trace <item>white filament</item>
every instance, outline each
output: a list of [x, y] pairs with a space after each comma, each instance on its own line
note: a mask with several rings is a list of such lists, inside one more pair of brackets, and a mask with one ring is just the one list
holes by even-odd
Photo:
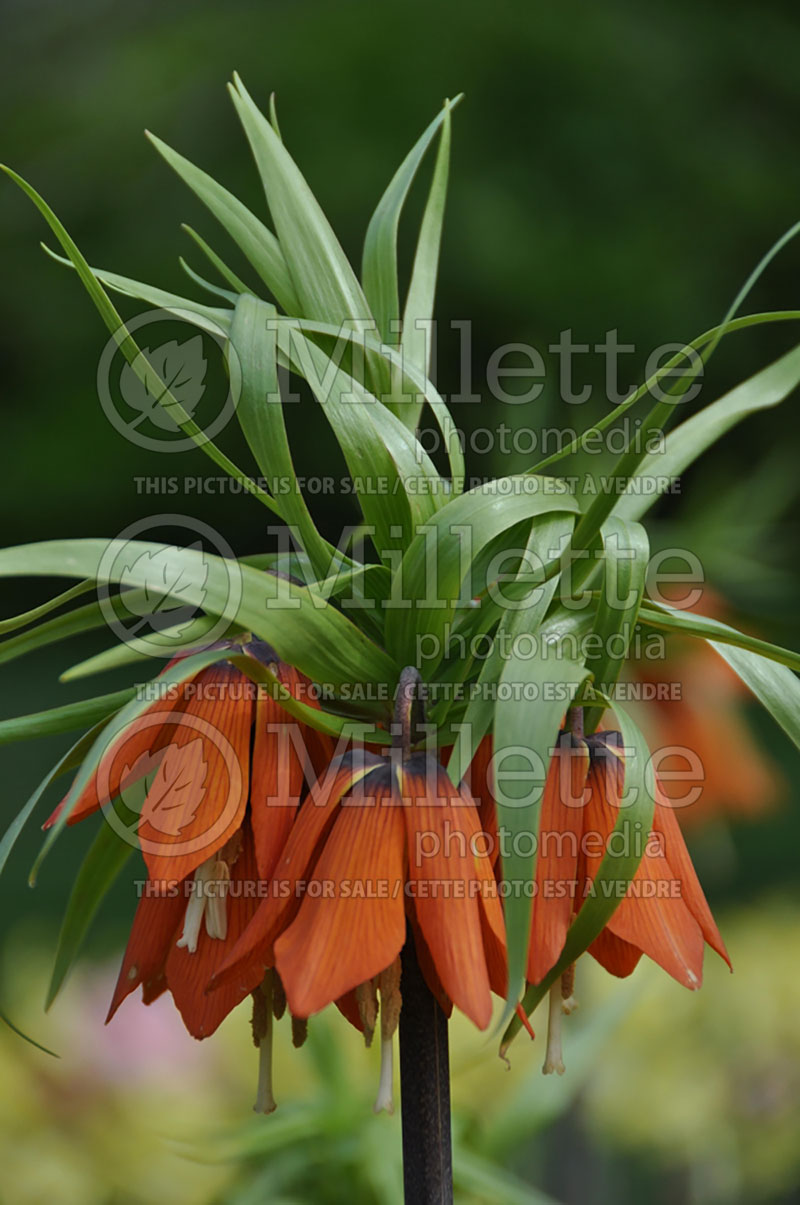
[[273, 1020], [271, 1010], [269, 1010], [267, 1016], [266, 1031], [259, 1043], [259, 1064], [257, 1094], [254, 1109], [255, 1113], [268, 1114], [276, 1110], [276, 1104], [273, 1093], [272, 1076], [273, 1054], [272, 1044], [273, 1034]]
[[212, 857], [196, 869], [192, 886], [191, 896], [187, 905], [182, 935], [176, 944], [180, 948], [185, 948], [191, 953], [196, 952], [203, 921], [209, 938], [223, 940], [227, 937], [227, 911], [226, 900], [230, 879], [230, 870], [227, 863]]
[[542, 1070], [545, 1075], [556, 1073], [563, 1076], [565, 1069], [562, 1056], [561, 1035], [562, 1014], [561, 982], [558, 978], [550, 990], [549, 1003], [547, 1042], [545, 1060]]
[[382, 1038], [381, 1045], [381, 1062], [378, 1092], [374, 1107], [375, 1114], [384, 1111], [390, 1114], [394, 1113], [393, 1094], [393, 1038]]

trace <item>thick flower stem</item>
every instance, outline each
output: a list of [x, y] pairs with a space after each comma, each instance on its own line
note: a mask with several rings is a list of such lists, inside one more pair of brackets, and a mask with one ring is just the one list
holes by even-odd
[[450, 1205], [453, 1200], [448, 1033], [448, 1020], [422, 977], [410, 929], [402, 955], [402, 1005], [399, 1022], [404, 1190], [406, 1205]]

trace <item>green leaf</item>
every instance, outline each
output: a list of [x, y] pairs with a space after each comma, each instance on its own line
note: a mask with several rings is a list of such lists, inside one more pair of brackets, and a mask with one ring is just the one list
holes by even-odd
[[280, 322], [278, 329], [279, 346], [295, 371], [305, 378], [316, 397], [342, 449], [364, 517], [375, 528], [377, 552], [383, 557], [392, 549], [406, 547], [416, 526], [427, 521], [435, 510], [435, 500], [443, 488], [443, 483], [430, 459], [401, 421], [333, 360], [294, 326]]
[[504, 880], [511, 887], [504, 903], [509, 976], [509, 987], [503, 1023], [507, 1021], [524, 990], [532, 912], [532, 897], [526, 893], [526, 886], [535, 880], [536, 858], [519, 853], [518, 836], [538, 835], [544, 786], [564, 715], [588, 673], [583, 664], [567, 656], [559, 656], [553, 648], [548, 647], [535, 657], [520, 657], [514, 650], [502, 670], [498, 699], [495, 705], [493, 735], [495, 793], [498, 829], [507, 833], [506, 848], [510, 851], [502, 859]]
[[235, 294], [254, 292], [222, 259], [199, 234], [188, 224], [183, 223], [181, 227], [193, 240], [206, 256], [211, 264], [216, 268], [220, 275], [231, 287]]
[[[148, 363], [89, 265], [61, 223], [41, 196], [20, 176], [4, 165], [0, 167], [34, 203], [53, 231], [75, 268], [77, 274], [126, 359], [142, 382], [149, 389], [151, 382], [145, 367]], [[265, 494], [220, 451], [191, 418], [162, 381], [159, 403], [181, 429], [222, 469], [242, 484], [244, 488], [272, 509], [276, 509], [272, 499]], [[157, 374], [151, 372], [153, 378], [158, 379]]]
[[330, 321], [371, 319], [369, 306], [356, 277], [336, 237], [304, 178], [272, 127], [251, 99], [238, 75], [234, 73], [234, 82], [230, 92], [255, 158], [283, 254], [300, 304], [293, 311], [296, 315]]
[[111, 566], [104, 580], [118, 581], [123, 573], [129, 585], [147, 587], [150, 558], [155, 555], [167, 556], [180, 588], [181, 601], [232, 621], [270, 643], [283, 660], [301, 670], [314, 680], [337, 688], [353, 682], [395, 684], [398, 670], [389, 656], [371, 641], [341, 613], [310, 589], [244, 565], [194, 549], [137, 541], [89, 539], [45, 542], [0, 550], [0, 577], [14, 575], [97, 577], [105, 565]]
[[2, 1010], [0, 1010], [0, 1021], [7, 1026], [10, 1030], [27, 1043], [42, 1052], [56, 1058], [61, 1058], [58, 1054], [36, 1041], [16, 1026]]
[[192, 281], [208, 292], [214, 295], [221, 297], [231, 305], [235, 305], [238, 294], [214, 284], [205, 278], [190, 266], [183, 256], [179, 256], [179, 264]]
[[[400, 401], [395, 396], [395, 407], [393, 413], [404, 419], [408, 406], [409, 386], [413, 387], [412, 403], [418, 415], [422, 401], [428, 404], [442, 435], [447, 452], [451, 475], [451, 489], [453, 495], [462, 493], [465, 474], [465, 466], [460, 434], [443, 399], [425, 373], [407, 360], [395, 349], [383, 344], [367, 333], [352, 332], [330, 324], [301, 319], [295, 321], [287, 320], [285, 326], [306, 332], [323, 334], [362, 345], [388, 362], [388, 367], [396, 370], [396, 375], [400, 380]], [[428, 465], [429, 459], [418, 441], [416, 454]], [[406, 422], [408, 429], [413, 430], [414, 424]]]
[[[583, 903], [568, 932], [562, 954], [552, 969], [540, 983], [529, 987], [523, 1001], [523, 1009], [530, 1015], [562, 973], [583, 954], [609, 922], [636, 874], [644, 851], [644, 843], [627, 839], [618, 843], [609, 838], [607, 849], [594, 880], [594, 891]], [[655, 780], [648, 746], [638, 727], [620, 707], [614, 705], [625, 752], [624, 788], [613, 833], [625, 835], [634, 832], [650, 833], [655, 805]], [[501, 1048], [502, 1055], [521, 1026], [516, 1016], [506, 1030]]]
[[0, 721], [0, 746], [84, 727], [104, 719], [127, 703], [135, 692], [133, 687], [124, 690], [32, 714], [12, 718]]
[[[48, 1011], [57, 996], [83, 944], [86, 935], [100, 905], [133, 851], [133, 846], [123, 839], [112, 825], [103, 817], [99, 831], [78, 872], [69, 899], [60, 930], [54, 964], [44, 1009]], [[135, 813], [118, 800], [112, 805], [128, 828], [135, 819]], [[146, 778], [130, 785], [131, 792], [141, 797], [142, 804], [147, 793]]]
[[0, 841], [0, 874], [2, 874], [8, 859], [21, 832], [46, 790], [59, 775], [80, 764], [83, 757], [105, 726], [104, 721], [85, 734], [64, 754], [31, 795], [7, 829]]
[[795, 744], [800, 749], [800, 681], [790, 669], [751, 651], [709, 639], [709, 644], [732, 668]]
[[287, 436], [277, 370], [277, 334], [274, 324], [276, 312], [272, 305], [243, 294], [237, 302], [230, 337], [232, 346], [238, 358], [241, 374], [241, 391], [236, 414], [248, 444], [262, 473], [267, 479], [273, 494], [280, 488], [283, 518], [295, 530], [317, 576], [324, 577], [328, 572], [335, 553], [317, 531], [298, 484]]
[[[429, 328], [433, 317], [435, 293], [449, 169], [450, 139], [450, 111], [453, 106], [449, 104], [446, 108], [440, 144], [429, 195], [421, 226], [403, 317], [401, 346], [404, 359], [427, 375], [429, 366], [432, 339]], [[412, 430], [419, 418], [419, 407], [416, 414], [410, 412], [403, 417]]]
[[[651, 391], [667, 376], [680, 369], [692, 351], [703, 351], [703, 356], [707, 361], [709, 354], [708, 345], [718, 343], [721, 337], [759, 325], [800, 320], [800, 309], [755, 313], [724, 322], [708, 330], [685, 345], [665, 362], [623, 402], [608, 412], [604, 418], [589, 428], [566, 445], [539, 461], [528, 471], [538, 473], [595, 441], [597, 435], [608, 428]], [[684, 375], [692, 371], [687, 368]]]
[[[386, 614], [386, 645], [399, 664], [414, 664], [429, 678], [442, 659], [445, 630], [451, 622], [459, 601], [461, 586], [473, 561], [490, 541], [517, 524], [540, 515], [556, 512], [577, 513], [579, 508], [565, 484], [556, 478], [535, 478], [528, 475], [518, 475], [483, 484], [449, 502], [418, 532], [405, 554], [399, 571], [397, 594]], [[421, 641], [425, 641], [424, 667], [418, 663], [422, 649]]]
[[[553, 598], [558, 580], [553, 577], [537, 586], [524, 608], [507, 610], [503, 613], [491, 651], [485, 659], [477, 680], [475, 691], [470, 700], [456, 736], [447, 767], [451, 780], [457, 785], [465, 776], [481, 741], [491, 728], [495, 707], [492, 687], [501, 680], [505, 649], [520, 633], [541, 638], [540, 628]], [[574, 515], [558, 515], [544, 518], [532, 526], [526, 551], [544, 563], [554, 549], [569, 537], [574, 523]], [[516, 580], [527, 580], [524, 565]], [[481, 607], [485, 610], [489, 600], [485, 599]]]
[[[80, 680], [86, 677], [142, 662], [159, 663], [154, 651], [149, 653], [127, 643], [118, 643], [71, 666], [60, 675], [59, 680], [64, 683]], [[202, 648], [208, 645], [207, 634], [218, 627], [217, 619], [202, 614], [192, 621], [155, 631], [148, 635], [147, 642], [153, 649], [162, 647], [164, 660], [193, 649]], [[238, 625], [232, 624], [225, 632], [217, 634], [220, 640], [242, 631]]]
[[[399, 340], [399, 327], [400, 312], [397, 263], [397, 237], [399, 221], [408, 193], [425, 153], [443, 122], [447, 122], [441, 137], [449, 139], [449, 111], [461, 98], [456, 98], [452, 105], [446, 101], [444, 110], [430, 123], [398, 169], [374, 211], [366, 232], [362, 261], [362, 274], [363, 288], [376, 321], [379, 334], [387, 344], [397, 344]], [[427, 372], [427, 364], [420, 364], [423, 370]]]
[[[211, 307], [136, 280], [94, 267], [89, 268], [94, 277], [119, 294], [139, 300], [172, 314], [180, 319], [208, 332], [217, 338], [225, 337], [229, 331], [232, 317], [231, 310]], [[70, 258], [59, 255], [42, 242], [41, 247], [51, 259], [63, 266], [73, 269], [77, 267]]]
[[[93, 602], [47, 621], [30, 630], [0, 642], [0, 664], [13, 660], [37, 648], [44, 647], [75, 635], [106, 625], [108, 621], [107, 614], [98, 602]], [[146, 601], [147, 596], [145, 591], [124, 591], [120, 597], [127, 597], [128, 601], [135, 606], [139, 606]], [[121, 614], [117, 600], [113, 598], [108, 601], [117, 614]]]
[[[776, 406], [790, 396], [800, 382], [800, 345], [772, 364], [739, 385], [723, 397], [683, 423], [666, 436], [664, 451], [647, 455], [630, 479], [626, 492], [615, 504], [614, 513], [622, 518], [639, 519], [668, 487], [676, 479], [708, 448], [739, 422], [753, 414]], [[653, 482], [658, 487], [649, 492], [648, 484]]]
[[241, 249], [259, 276], [269, 288], [280, 306], [288, 313], [297, 313], [299, 308], [296, 292], [281, 248], [274, 234], [235, 197], [212, 178], [151, 133], [146, 132], [151, 142], [165, 160], [207, 207]]
[[667, 631], [676, 631], [684, 635], [724, 644], [737, 646], [800, 671], [800, 655], [796, 652], [742, 633], [730, 626], [712, 618], [683, 611], [647, 599], [643, 602], [638, 621], [646, 626]]
[[0, 621], [0, 634], [4, 634], [28, 625], [43, 617], [64, 604], [94, 589], [96, 584], [91, 581], [85, 581], [77, 584], [44, 603], [32, 609], [13, 617]]
[[[586, 659], [587, 668], [592, 674], [594, 687], [610, 696], [621, 672], [635, 628], [644, 591], [649, 560], [649, 540], [643, 526], [613, 518], [607, 521], [602, 530], [604, 545], [604, 571], [603, 586], [596, 612], [593, 633], [597, 650], [592, 649]], [[584, 724], [586, 733], [593, 732], [605, 709], [603, 705], [585, 708]]]
[[311, 706], [295, 698], [264, 663], [244, 652], [232, 654], [228, 659], [257, 684], [268, 689], [270, 694], [287, 712], [306, 725], [335, 738], [344, 738], [370, 744], [384, 745], [391, 743], [391, 734], [384, 728], [377, 728], [368, 722], [359, 721]]

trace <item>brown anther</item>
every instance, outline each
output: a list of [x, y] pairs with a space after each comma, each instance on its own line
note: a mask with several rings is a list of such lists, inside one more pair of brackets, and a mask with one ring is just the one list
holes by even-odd
[[400, 989], [401, 971], [401, 963], [399, 955], [390, 966], [379, 974], [378, 983], [381, 999], [380, 1015], [381, 1019], [381, 1036], [383, 1040], [389, 1040], [397, 1030], [402, 1002], [402, 997]]
[[368, 1049], [371, 1045], [378, 1017], [378, 1000], [375, 981], [369, 980], [355, 987], [355, 995], [363, 1030], [365, 1044]]
[[276, 1020], [280, 1020], [284, 1014], [287, 1002], [284, 987], [277, 971], [273, 969], [273, 984], [272, 1007], [273, 1015]]
[[263, 991], [261, 985], [251, 993], [253, 1003], [252, 1020], [252, 1033], [254, 1045], [258, 1048], [268, 1029], [268, 1007], [267, 998]]
[[561, 991], [562, 999], [567, 1000], [573, 995], [575, 980], [575, 963], [571, 963], [566, 969], [561, 976]]
[[216, 856], [219, 861], [223, 861], [227, 864], [229, 868], [235, 864], [241, 852], [242, 846], [242, 834], [240, 829], [235, 832], [218, 853]]
[[295, 1048], [300, 1048], [306, 1041], [308, 1029], [308, 1022], [307, 1018], [300, 1018], [292, 1015], [291, 1019], [292, 1037], [292, 1043]]

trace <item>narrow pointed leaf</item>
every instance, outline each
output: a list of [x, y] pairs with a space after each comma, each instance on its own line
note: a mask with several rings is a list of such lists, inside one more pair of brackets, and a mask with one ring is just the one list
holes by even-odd
[[248, 139], [258, 168], [282, 251], [300, 304], [293, 312], [298, 316], [336, 322], [347, 319], [366, 320], [371, 317], [368, 304], [357, 279], [336, 237], [304, 178], [273, 128], [251, 99], [239, 77], [235, 75], [231, 95]]
[[442, 658], [444, 629], [451, 621], [460, 597], [461, 585], [473, 561], [488, 543], [503, 532], [528, 519], [555, 512], [577, 513], [579, 507], [563, 482], [552, 478], [535, 479], [525, 475], [504, 478], [482, 485], [447, 503], [415, 537], [404, 556], [398, 582], [399, 596], [395, 605], [386, 612], [386, 646], [401, 664], [417, 664], [422, 640], [431, 653], [425, 662], [425, 672], [432, 675]]
[[[103, 817], [98, 833], [78, 871], [68, 902], [60, 930], [54, 964], [45, 1004], [45, 1011], [51, 1007], [66, 979], [82, 946], [92, 922], [103, 900], [134, 850], [132, 846]], [[114, 806], [127, 828], [135, 821], [135, 813], [116, 800]], [[143, 804], [146, 793], [146, 778], [130, 784], [129, 790], [140, 797]]]
[[532, 912], [532, 897], [527, 888], [535, 880], [536, 858], [518, 851], [522, 849], [530, 850], [531, 840], [538, 837], [544, 784], [566, 710], [588, 673], [582, 663], [550, 651], [550, 655], [522, 658], [513, 652], [504, 665], [494, 716], [494, 774], [498, 829], [508, 835], [503, 848], [509, 850], [502, 860], [504, 881], [510, 886], [505, 901], [505, 914], [509, 977], [507, 1003], [502, 1024], [507, 1022], [524, 991]]
[[232, 306], [235, 305], [238, 294], [214, 284], [205, 278], [199, 273], [187, 262], [183, 256], [179, 256], [179, 263], [186, 274], [195, 284], [197, 284], [206, 291], [216, 296], [220, 297]]
[[391, 658], [364, 635], [339, 611], [309, 589], [240, 563], [228, 561], [196, 549], [172, 547], [150, 542], [91, 539], [47, 542], [0, 550], [0, 577], [15, 575], [97, 577], [106, 564], [111, 581], [118, 581], [123, 573], [130, 585], [146, 589], [152, 556], [168, 557], [174, 580], [180, 587], [181, 602], [233, 621], [271, 644], [281, 658], [316, 680], [338, 688], [349, 682], [395, 683], [397, 670]]
[[181, 228], [189, 235], [206, 256], [222, 277], [231, 287], [235, 294], [255, 292], [234, 272], [230, 268], [200, 235], [190, 226], [184, 223]]
[[0, 1021], [15, 1034], [27, 1043], [43, 1053], [55, 1058], [61, 1058], [58, 1054], [43, 1045], [26, 1034], [15, 1024], [9, 1018], [4, 1011], [0, 1010]]
[[[757, 412], [775, 407], [791, 395], [800, 383], [800, 345], [740, 385], [684, 422], [667, 435], [664, 450], [647, 456], [634, 474], [625, 493], [614, 506], [614, 513], [622, 518], [639, 519], [668, 487], [678, 477], [708, 448], [738, 423]], [[658, 488], [652, 491], [647, 487], [649, 481], [655, 481]]]
[[[634, 632], [644, 591], [649, 559], [649, 540], [643, 526], [634, 522], [627, 523], [613, 517], [603, 526], [604, 556], [604, 577], [593, 630], [598, 651], [591, 651], [586, 660], [586, 666], [593, 676], [593, 687], [607, 695], [611, 695], [625, 661]], [[593, 732], [605, 709], [602, 705], [585, 707], [584, 726], [587, 733]]]
[[14, 631], [33, 623], [47, 615], [52, 611], [94, 589], [96, 583], [89, 581], [79, 583], [44, 603], [34, 608], [4, 620], [0, 620], [0, 635]]
[[[448, 105], [445, 110], [440, 144], [430, 191], [420, 231], [409, 288], [403, 315], [402, 352], [407, 361], [427, 375], [429, 367], [431, 338], [429, 327], [433, 317], [436, 286], [449, 168], [451, 127], [450, 112], [452, 105]], [[409, 422], [416, 423], [416, 417]]]
[[725, 643], [709, 640], [709, 644], [733, 669], [794, 743], [800, 749], [800, 679], [787, 667], [754, 652]]
[[[44, 647], [84, 632], [102, 627], [108, 623], [107, 614], [96, 601], [46, 621], [31, 629], [0, 642], [0, 665], [41, 647]], [[133, 606], [141, 606], [146, 600], [146, 593], [142, 591], [130, 591], [123, 594]], [[112, 598], [109, 603], [115, 611], [122, 605]]]
[[47, 774], [28, 799], [11, 823], [0, 841], [0, 873], [1, 875], [15, 844], [25, 825], [33, 813], [39, 801], [53, 781], [60, 775], [77, 766], [81, 761], [105, 726], [105, 722], [97, 725], [87, 733], [80, 737]]
[[[0, 165], [9, 177], [14, 181], [36, 206], [58, 239], [75, 268], [78, 276], [129, 364], [148, 390], [150, 386], [143, 364], [144, 357], [93, 271], [59, 220], [44, 200], [24, 179], [7, 167]], [[220, 451], [191, 418], [162, 381], [163, 388], [159, 397], [159, 403], [176, 423], [216, 464], [242, 484], [244, 488], [272, 509], [276, 509], [272, 499], [265, 494]]]
[[667, 631], [676, 631], [687, 636], [704, 639], [711, 642], [733, 645], [800, 671], [800, 653], [778, 646], [741, 632], [728, 625], [710, 617], [684, 611], [647, 599], [643, 604], [639, 616], [640, 622], [649, 627]]
[[237, 302], [230, 337], [232, 346], [238, 358], [241, 375], [241, 387], [237, 417], [252, 453], [273, 494], [280, 490], [284, 520], [295, 530], [317, 576], [324, 577], [329, 571], [333, 551], [319, 534], [306, 504], [297, 480], [286, 430], [277, 369], [277, 333], [274, 325], [275, 307], [244, 294]]
[[16, 742], [74, 730], [94, 724], [112, 714], [128, 702], [134, 694], [134, 688], [127, 689], [36, 713], [0, 721], [0, 746]]
[[279, 305], [288, 313], [298, 313], [297, 295], [281, 248], [274, 234], [235, 197], [210, 176], [179, 154], [158, 138], [148, 132], [149, 139], [165, 160], [207, 207], [241, 249], [259, 276], [270, 289]]
[[[90, 271], [97, 279], [119, 294], [143, 301], [207, 331], [218, 338], [225, 336], [229, 330], [232, 316], [231, 310], [206, 306], [195, 301], [130, 278], [91, 266]], [[42, 242], [41, 247], [52, 260], [74, 270], [75, 265], [70, 258], [59, 255]]]
[[449, 121], [450, 104], [446, 102], [446, 107], [428, 126], [397, 170], [374, 212], [366, 232], [362, 261], [362, 280], [365, 293], [376, 321], [379, 334], [387, 344], [398, 344], [399, 338], [400, 306], [398, 288], [397, 253], [397, 236], [400, 217], [411, 185], [427, 150], [444, 120]]

